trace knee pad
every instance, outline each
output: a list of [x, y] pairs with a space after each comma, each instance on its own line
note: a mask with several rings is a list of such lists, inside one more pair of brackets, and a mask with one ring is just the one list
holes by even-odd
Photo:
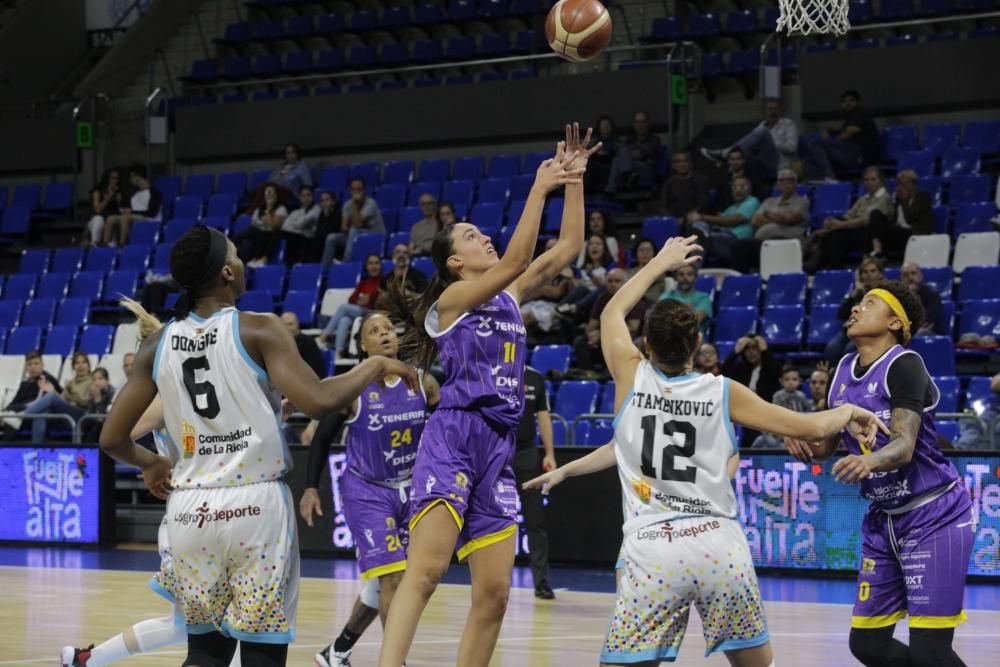
[[236, 650], [237, 640], [225, 636], [217, 631], [203, 634], [188, 634], [188, 654], [181, 667], [228, 667]]
[[360, 598], [362, 603], [369, 608], [375, 609], [379, 609], [379, 594], [380, 588], [378, 578], [374, 577], [365, 581], [360, 592]]

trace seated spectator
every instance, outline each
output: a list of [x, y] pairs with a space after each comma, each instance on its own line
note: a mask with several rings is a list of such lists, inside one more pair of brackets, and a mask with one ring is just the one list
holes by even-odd
[[586, 257], [583, 265], [579, 270], [574, 286], [562, 300], [557, 308], [559, 314], [573, 321], [577, 322], [591, 310], [600, 290], [605, 287], [609, 267], [613, 266], [614, 262], [604, 237], [598, 235], [594, 235], [589, 237], [585, 247]]
[[887, 254], [899, 256], [903, 254], [910, 235], [928, 235], [934, 233], [934, 217], [931, 198], [928, 193], [917, 189], [917, 174], [911, 170], [906, 170], [897, 174], [897, 184], [893, 202], [893, 212], [887, 217], [878, 209], [871, 212], [868, 234], [872, 256], [883, 257]]
[[314, 337], [302, 333], [299, 319], [293, 311], [281, 313], [280, 318], [286, 326], [293, 337], [300, 356], [320, 379], [326, 377], [327, 373], [323, 363], [322, 356]]
[[863, 180], [866, 194], [859, 198], [841, 218], [829, 216], [823, 221], [823, 226], [812, 233], [811, 242], [812, 257], [806, 262], [809, 271], [818, 268], [817, 264], [827, 268], [841, 268], [846, 265], [848, 256], [853, 252], [864, 252], [869, 248], [868, 227], [876, 213], [886, 217], [892, 215], [892, 201], [884, 185], [882, 174], [877, 167], [870, 167], [865, 170]]
[[716, 191], [712, 211], [721, 211], [730, 207], [735, 201], [732, 185], [740, 178], [746, 179], [750, 185], [750, 194], [759, 200], [765, 195], [763, 182], [756, 168], [748, 162], [742, 149], [736, 147], [729, 150], [726, 162], [727, 169], [717, 176], [712, 187]]
[[[605, 211], [594, 210], [587, 216], [586, 235], [588, 239], [597, 236], [602, 238], [613, 261], [617, 264], [622, 264], [622, 249], [617, 238], [617, 233], [609, 216]], [[576, 262], [576, 268], [582, 268], [586, 262], [588, 250], [586, 246], [581, 250]]]
[[606, 191], [613, 194], [621, 190], [633, 189], [643, 185], [652, 184], [661, 148], [660, 138], [653, 133], [649, 115], [644, 110], [634, 113], [633, 124], [633, 133], [620, 142], [612, 161]]
[[[28, 415], [48, 413], [53, 414], [65, 414], [78, 421], [85, 413], [90, 402], [92, 381], [90, 364], [87, 354], [77, 351], [73, 356], [73, 367], [75, 375], [60, 392], [58, 384], [50, 382], [46, 376], [38, 379], [38, 388], [42, 394], [24, 408], [23, 412]], [[33, 419], [31, 424], [33, 444], [44, 442], [49, 422], [47, 419]]]
[[331, 234], [326, 238], [323, 259], [324, 266], [328, 266], [341, 251], [344, 261], [351, 261], [354, 241], [359, 234], [368, 232], [385, 233], [385, 225], [378, 205], [373, 198], [367, 195], [365, 180], [355, 177], [350, 184], [351, 198], [343, 204], [341, 215], [341, 233]]
[[123, 354], [122, 367], [123, 374], [126, 380], [128, 380], [131, 374], [135, 360], [135, 353], [130, 352]]
[[410, 251], [413, 256], [428, 255], [430, 254], [434, 237], [441, 228], [437, 215], [438, 209], [436, 199], [429, 193], [422, 193], [418, 200], [423, 217], [410, 229]]
[[[989, 402], [984, 405], [980, 404], [967, 406], [980, 420], [963, 419], [959, 421], [960, 435], [955, 444], [956, 448], [966, 450], [989, 450], [994, 449], [994, 441], [1000, 444], [1000, 421], [996, 421], [1000, 415], [1000, 372], [992, 377], [990, 384], [991, 396]], [[987, 426], [985, 431], [983, 425]]]
[[286, 201], [290, 198], [294, 197], [294, 193], [300, 192], [303, 185], [312, 186], [312, 173], [310, 168], [301, 158], [299, 146], [294, 143], [287, 143], [284, 150], [284, 161], [269, 177], [267, 182], [274, 185], [286, 191], [286, 193], [279, 192], [279, 198]]
[[690, 212], [709, 210], [709, 180], [704, 174], [692, 170], [690, 154], [688, 151], [678, 151], [671, 156], [670, 163], [671, 171], [663, 187], [661, 199], [661, 209], [664, 214], [674, 217], [682, 221]]
[[812, 411], [821, 411], [827, 409], [827, 394], [830, 375], [830, 366], [825, 360], [817, 363], [816, 367], [810, 375], [809, 382], [812, 407]]
[[[93, 371], [88, 402], [85, 414], [107, 415], [115, 395], [115, 387], [110, 382], [107, 370], [99, 366]], [[103, 425], [103, 420], [88, 420], [83, 423], [82, 430], [82, 442], [98, 442]]]
[[612, 119], [606, 115], [601, 115], [595, 126], [596, 141], [600, 141], [600, 148], [590, 158], [587, 165], [587, 170], [584, 176], [584, 184], [587, 192], [600, 192], [604, 191], [611, 172], [611, 166], [619, 146], [619, 141], [616, 128]]
[[[57, 379], [44, 370], [43, 358], [39, 352], [33, 351], [25, 354], [25, 377], [21, 382], [13, 398], [4, 408], [4, 412], [22, 413], [27, 406], [41, 398], [44, 393], [42, 387], [51, 387], [50, 391], [61, 393], [62, 389]], [[23, 420], [15, 418], [6, 418], [3, 427], [6, 439], [13, 439]]]
[[[801, 377], [797, 368], [792, 365], [786, 365], [782, 368], [780, 378], [781, 388], [774, 393], [771, 403], [796, 412], [808, 413], [813, 411], [813, 404], [800, 389], [801, 385]], [[763, 433], [754, 440], [752, 447], [757, 448], [779, 449], [783, 447], [783, 438], [772, 433]]]
[[281, 228], [288, 215], [287, 209], [278, 201], [278, 191], [274, 185], [267, 185], [264, 189], [264, 194], [262, 204], [254, 209], [251, 225], [234, 239], [240, 258], [248, 268], [258, 268], [266, 265], [269, 259], [278, 249], [281, 238]]
[[766, 198], [752, 218], [751, 223], [755, 229], [754, 238], [761, 241], [772, 239], [793, 239], [804, 240], [810, 216], [810, 201], [796, 192], [797, 178], [793, 171], [785, 169], [779, 172], [777, 180], [778, 196]]
[[439, 224], [442, 228], [448, 225], [453, 224], [459, 221], [454, 205], [450, 202], [441, 202], [438, 207], [438, 218]]
[[860, 107], [861, 97], [857, 90], [848, 90], [841, 94], [840, 103], [843, 121], [839, 129], [835, 131], [828, 131], [820, 138], [807, 141], [804, 165], [807, 178], [814, 180], [826, 179], [831, 180], [840, 174], [848, 174], [866, 164], [871, 165], [880, 163], [881, 149], [879, 132], [869, 114]]
[[[626, 280], [625, 272], [621, 269], [616, 268], [607, 273], [607, 289], [603, 290], [593, 305], [585, 332], [574, 340], [576, 363], [574, 367], [590, 374], [594, 377], [603, 377], [608, 375], [602, 352], [600, 338], [600, 320], [601, 314], [614, 294], [619, 290]], [[626, 324], [633, 337], [639, 335], [646, 312], [645, 302], [641, 299], [626, 316]]]
[[738, 177], [732, 182], [733, 203], [719, 215], [694, 212], [687, 215], [687, 222], [690, 230], [701, 237], [701, 244], [709, 254], [715, 257], [725, 265], [732, 260], [732, 247], [738, 240], [751, 238], [754, 232], [751, 221], [760, 205], [759, 200], [750, 194], [752, 184], [746, 177]]
[[[572, 269], [566, 267], [550, 281], [549, 285], [539, 288], [528, 294], [522, 296], [521, 312], [525, 327], [529, 329], [529, 334], [546, 333], [550, 332], [556, 324], [556, 306], [569, 292], [573, 285], [573, 274]], [[550, 238], [546, 242], [543, 252], [552, 248], [557, 242], [557, 238]]]
[[148, 179], [145, 167], [137, 164], [131, 166], [129, 170], [130, 183], [136, 189], [130, 199], [128, 207], [121, 208], [119, 214], [107, 216], [103, 232], [103, 241], [105, 245], [125, 245], [128, 239], [131, 226], [135, 221], [144, 220], [159, 220], [162, 206], [162, 196], [160, 192], [152, 187]]
[[[393, 271], [381, 279], [379, 304], [388, 297], [391, 286], [397, 284], [401, 285], [405, 291], [411, 294], [420, 294], [428, 287], [428, 278], [421, 272], [412, 268], [409, 246], [401, 243], [395, 246], [392, 251]], [[384, 306], [380, 305], [376, 307], [382, 308]]]
[[940, 296], [935, 288], [925, 283], [921, 268], [916, 263], [910, 262], [903, 265], [901, 269], [901, 280], [906, 283], [910, 290], [918, 296], [923, 307], [924, 315], [924, 323], [914, 335], [952, 335], [946, 322]]
[[702, 343], [697, 352], [694, 359], [694, 371], [700, 373], [709, 373], [715, 375], [721, 374], [721, 366], [718, 351], [714, 344], [710, 343]]
[[843, 301], [838, 309], [837, 315], [838, 319], [845, 323], [844, 328], [827, 343], [824, 353], [824, 357], [831, 366], [836, 367], [843, 355], [855, 351], [856, 347], [848, 338], [846, 332], [846, 322], [851, 316], [851, 311], [861, 300], [868, 291], [874, 288], [885, 279], [882, 262], [876, 258], [867, 257], [862, 260], [857, 273], [855, 288]]
[[349, 298], [348, 303], [341, 305], [327, 323], [319, 337], [320, 341], [328, 344], [332, 337], [335, 341], [334, 350], [339, 359], [347, 356], [350, 332], [355, 318], [360, 317], [367, 311], [374, 309], [375, 304], [379, 296], [380, 285], [382, 280], [382, 260], [377, 254], [371, 254], [366, 259], [365, 274]]
[[730, 152], [735, 148], [740, 148], [746, 155], [750, 155], [756, 151], [756, 158], [764, 171], [767, 178], [772, 178], [781, 170], [791, 170], [798, 160], [798, 146], [799, 134], [797, 124], [790, 118], [783, 116], [780, 101], [775, 99], [769, 99], [766, 104], [765, 119], [753, 130], [728, 147], [720, 150], [701, 149], [701, 154], [718, 165], [726, 161]]
[[114, 215], [118, 215], [123, 201], [121, 189], [121, 173], [116, 169], [107, 169], [103, 175], [99, 184], [91, 190], [90, 197], [93, 214], [87, 224], [87, 235], [84, 241], [91, 246], [98, 246], [103, 240], [103, 232], [107, 218]]
[[[636, 265], [627, 270], [627, 279], [631, 279], [636, 274], [654, 257], [657, 251], [654, 244], [650, 239], [642, 238], [637, 241], [633, 250]], [[658, 301], [666, 289], [666, 282], [664, 278], [653, 283], [644, 295], [644, 299], [651, 305]]]
[[713, 310], [711, 296], [694, 288], [698, 274], [697, 268], [690, 264], [681, 267], [674, 272], [673, 277], [675, 284], [675, 288], [662, 294], [661, 299], [673, 299], [688, 304], [694, 310], [700, 326], [700, 330], [703, 338], [707, 336], [709, 323], [711, 319]]
[[[738, 339], [732, 353], [722, 364], [722, 375], [745, 385], [765, 400], [769, 400], [780, 387], [781, 364], [776, 360], [762, 335], [751, 334]], [[760, 432], [744, 427], [740, 447], [750, 447]]]
[[281, 226], [281, 238], [286, 241], [285, 262], [289, 267], [297, 263], [308, 261], [311, 254], [309, 246], [315, 239], [321, 210], [315, 203], [314, 190], [311, 185], [303, 185], [299, 191], [299, 197], [300, 207], [292, 211], [284, 220]]
[[312, 244], [311, 262], [321, 261], [327, 267], [330, 262], [325, 261], [324, 252], [328, 238], [332, 235], [340, 233], [342, 228], [341, 217], [341, 207], [337, 203], [335, 196], [332, 192], [324, 190], [319, 193], [319, 216], [317, 220], [317, 231], [315, 239], [316, 243]]

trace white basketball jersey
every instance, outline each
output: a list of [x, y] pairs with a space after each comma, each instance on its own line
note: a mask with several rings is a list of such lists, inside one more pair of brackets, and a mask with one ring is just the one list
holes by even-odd
[[650, 523], [695, 516], [715, 516], [733, 518], [737, 515], [736, 498], [727, 473], [727, 463], [738, 449], [728, 410], [728, 379], [710, 374], [689, 374], [670, 378], [647, 360], [638, 365], [633, 387], [615, 419], [615, 453], [623, 491], [626, 535]]
[[165, 429], [170, 441], [177, 444], [180, 456], [174, 467], [172, 485], [178, 489], [234, 486], [279, 479], [291, 468], [291, 460], [280, 429], [281, 398], [272, 385], [266, 373], [247, 353], [240, 338], [239, 311], [231, 306], [203, 319], [192, 313], [185, 320], [168, 322], [160, 339], [154, 363], [153, 376], [163, 401]]

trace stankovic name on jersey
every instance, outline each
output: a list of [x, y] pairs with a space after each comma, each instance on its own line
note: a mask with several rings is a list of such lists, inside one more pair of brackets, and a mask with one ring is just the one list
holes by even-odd
[[634, 408], [657, 410], [679, 416], [712, 417], [714, 410], [714, 401], [694, 401], [683, 399], [676, 399], [665, 397], [661, 395], [644, 392], [637, 392], [633, 395], [632, 404]]
[[188, 352], [200, 352], [206, 350], [209, 346], [217, 344], [217, 332], [213, 330], [208, 332], [204, 335], [196, 338], [189, 338], [179, 335], [171, 335], [171, 349], [175, 351]]

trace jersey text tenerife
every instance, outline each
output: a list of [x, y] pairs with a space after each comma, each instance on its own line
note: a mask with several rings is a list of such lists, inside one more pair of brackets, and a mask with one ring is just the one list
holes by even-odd
[[727, 473], [728, 461], [736, 451], [736, 442], [728, 411], [728, 380], [721, 376], [694, 374], [670, 377], [645, 360], [638, 365], [632, 391], [623, 404], [615, 420], [614, 441], [618, 469], [623, 491], [625, 518], [624, 535], [651, 523], [693, 516], [712, 516], [735, 518], [737, 511], [736, 498]]
[[175, 488], [231, 487], [281, 478], [291, 468], [290, 458], [279, 427], [280, 397], [265, 372], [247, 353], [240, 338], [239, 311], [229, 306], [204, 320], [193, 313], [183, 320], [169, 322], [165, 327], [156, 352], [153, 377], [163, 402], [165, 428], [170, 440], [177, 445], [180, 457], [174, 467], [172, 483]]
[[517, 427], [523, 408], [523, 383], [526, 352], [526, 331], [517, 302], [508, 292], [502, 292], [485, 303], [463, 314], [446, 330], [440, 331], [436, 302], [429, 311], [425, 323], [426, 330], [438, 346], [441, 365], [447, 377], [441, 386], [441, 400], [438, 407], [478, 411], [492, 426], [507, 430]]
[[361, 477], [370, 481], [391, 483], [403, 481], [411, 477], [418, 444], [427, 418], [426, 401], [422, 389], [415, 392], [398, 379], [394, 385], [382, 387], [377, 383], [370, 384], [356, 402], [357, 412], [349, 422], [346, 439], [347, 467]]

